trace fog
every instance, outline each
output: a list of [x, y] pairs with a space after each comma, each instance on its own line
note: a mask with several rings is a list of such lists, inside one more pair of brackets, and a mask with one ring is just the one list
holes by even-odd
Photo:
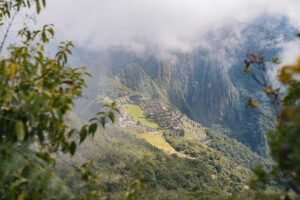
[[224, 1], [214, 0], [105, 0], [52, 0], [47, 2], [47, 7], [41, 15], [40, 23], [51, 23], [55, 24], [58, 39], [76, 41], [77, 45], [93, 49], [103, 49], [114, 46], [119, 46], [135, 52], [140, 53], [148, 49], [160, 54], [174, 52], [174, 51], [187, 52], [192, 51], [194, 48], [205, 44], [205, 36], [208, 32], [213, 31], [225, 26], [231, 26], [236, 23], [241, 24], [248, 24], [256, 20], [259, 16], [264, 15], [275, 16], [279, 18], [284, 17], [296, 28], [300, 28], [300, 4], [299, 0], [228, 0]]

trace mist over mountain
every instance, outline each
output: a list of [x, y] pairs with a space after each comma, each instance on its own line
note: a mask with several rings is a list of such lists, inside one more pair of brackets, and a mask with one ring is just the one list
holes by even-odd
[[24, 200], [39, 199], [85, 200], [89, 199], [122, 200], [221, 200], [250, 199], [261, 200], [300, 199], [300, 103], [300, 4], [298, 0], [145, 0], [1, 0], [0, 8], [0, 116], [0, 199]]
[[[124, 90], [123, 86], [140, 95], [158, 99], [174, 106], [190, 118], [206, 126], [216, 129], [241, 142], [263, 156], [267, 155], [265, 136], [266, 131], [272, 128], [272, 122], [266, 120], [264, 115], [272, 116], [272, 111], [269, 100], [262, 92], [258, 92], [258, 85], [250, 78], [245, 76], [242, 70], [244, 57], [247, 53], [255, 51], [264, 53], [265, 59], [271, 61], [272, 57], [281, 55], [286, 43], [294, 41], [293, 32], [281, 31], [291, 28], [285, 19], [275, 19], [264, 15], [258, 22], [247, 25], [237, 23], [238, 32], [230, 26], [206, 34], [206, 46], [199, 47], [190, 53], [172, 52], [176, 59], [158, 58], [151, 50], [141, 55], [136, 54], [121, 47], [116, 47], [98, 51], [90, 51], [82, 48], [77, 50], [74, 56], [74, 63], [81, 65], [88, 65], [93, 78], [88, 81], [89, 88], [87, 92], [88, 99], [80, 101], [78, 110], [82, 110], [81, 106], [91, 101], [99, 95], [107, 95], [114, 99], [129, 92]], [[262, 106], [257, 110], [264, 114], [259, 114], [246, 105], [249, 97], [255, 97]], [[274, 70], [270, 63], [270, 71]]]
[[[206, 1], [191, 0], [187, 2], [183, 0], [167, 0], [163, 1], [155, 0], [130, 0], [125, 2], [120, 0], [109, 1], [99, 1], [95, 2], [91, 0], [83, 2], [79, 0], [54, 0], [47, 3], [47, 9], [42, 13], [40, 22], [45, 23], [51, 23], [55, 24], [57, 32], [57, 37], [61, 40], [67, 39], [75, 41], [80, 46], [94, 50], [105, 49], [113, 47], [120, 47], [124, 48], [128, 51], [134, 52], [140, 55], [151, 51], [156, 57], [164, 59], [168, 57], [173, 58], [173, 52], [189, 53], [198, 48], [207, 46], [207, 35], [225, 27], [238, 33], [242, 28], [241, 24], [247, 25], [259, 21], [263, 24], [270, 27], [279, 26], [284, 17], [286, 23], [294, 27], [299, 28], [299, 3], [295, 0], [280, 1], [268, 0], [263, 1], [257, 0], [232, 0], [221, 2], [216, 0]], [[267, 20], [268, 16], [272, 16], [273, 20]]]
[[[84, 97], [77, 100], [72, 119], [73, 123], [78, 125], [101, 109], [104, 104], [115, 101], [122, 113], [116, 117], [116, 123], [109, 125], [108, 130], [97, 132], [97, 137], [87, 142], [79, 149], [80, 155], [66, 163], [83, 163], [87, 158], [98, 160], [96, 165], [102, 170], [103, 176], [113, 178], [103, 179], [102, 182], [113, 199], [126, 190], [124, 186], [134, 169], [130, 164], [142, 154], [147, 154], [157, 167], [155, 170], [147, 169], [146, 180], [151, 185], [149, 189], [150, 194], [157, 190], [155, 198], [160, 199], [189, 199], [194, 195], [198, 197], [208, 190], [208, 199], [217, 199], [244, 189], [253, 168], [257, 165], [261, 165], [268, 169], [271, 163], [267, 142], [266, 132], [274, 128], [273, 121], [269, 119], [274, 115], [274, 111], [268, 98], [253, 79], [245, 75], [243, 70], [245, 55], [250, 52], [263, 52], [270, 73], [277, 69], [270, 62], [274, 56], [280, 57], [293, 49], [288, 46], [295, 43], [293, 28], [285, 18], [279, 19], [264, 15], [257, 22], [249, 24], [234, 23], [236, 28], [232, 29], [232, 25], [208, 32], [205, 36], [205, 43], [189, 52], [172, 51], [172, 57], [158, 57], [156, 51], [150, 48], [145, 52], [137, 53], [122, 46], [116, 46], [98, 50], [82, 47], [75, 49], [71, 59], [72, 66], [87, 65], [87, 71], [92, 74], [92, 78], [87, 79], [88, 88], [84, 93]], [[253, 108], [246, 105], [250, 97], [255, 99], [259, 103], [259, 108]], [[63, 178], [69, 169], [60, 162], [58, 171]], [[165, 193], [172, 191], [172, 197], [166, 197]]]
[[[77, 100], [74, 110], [79, 117], [86, 120], [107, 102], [116, 101], [123, 114], [117, 117], [118, 122], [117, 130], [144, 140], [151, 145], [169, 154], [175, 153], [180, 157], [203, 159], [200, 155], [212, 148], [234, 164], [240, 164], [248, 169], [262, 163], [267, 166], [270, 161], [266, 133], [274, 127], [272, 119], [274, 111], [267, 97], [254, 80], [246, 76], [242, 70], [246, 53], [262, 52], [266, 60], [271, 83], [276, 85], [276, 67], [270, 63], [272, 58], [277, 56], [285, 63], [292, 62], [296, 56], [296, 49], [300, 49], [295, 37], [297, 30], [297, 16], [292, 14], [299, 4], [282, 5], [282, 10], [278, 9], [279, 4], [271, 5], [266, 1], [263, 8], [258, 1], [248, 2], [239, 6], [222, 9], [218, 15], [205, 13], [209, 7], [213, 13], [220, 9], [213, 3], [203, 4], [205, 12], [201, 13], [197, 4], [192, 3], [181, 9], [181, 0], [171, 11], [167, 1], [165, 6], [160, 3], [142, 4], [132, 1], [138, 7], [114, 10], [114, 2], [107, 3], [104, 7], [84, 5], [91, 12], [79, 20], [83, 28], [78, 27], [71, 22], [77, 18], [72, 12], [58, 26], [58, 31], [69, 29], [58, 36], [62, 38], [67, 37], [75, 40], [77, 45], [71, 60], [72, 65], [88, 65], [87, 71], [94, 77], [87, 80], [88, 88], [84, 93], [84, 98]], [[256, 109], [246, 106], [250, 97], [255, 99], [260, 106]], [[194, 137], [190, 127], [202, 127], [206, 130], [204, 134], [200, 131]], [[89, 145], [87, 152], [93, 151], [93, 145]], [[232, 173], [241, 178], [234, 170], [225, 173]], [[211, 164], [212, 169], [217, 169], [216, 164]], [[220, 163], [221, 169], [229, 168]], [[116, 141], [121, 140], [118, 133]], [[120, 141], [123, 145], [127, 145], [125, 141]], [[193, 122], [186, 121], [184, 116]], [[194, 5], [199, 13], [195, 13]], [[105, 162], [102, 167], [108, 167]], [[222, 171], [217, 171], [218, 177]], [[232, 1], [230, 5], [238, 2]], [[78, 8], [74, 6], [73, 12]], [[110, 130], [115, 134], [116, 130]]]

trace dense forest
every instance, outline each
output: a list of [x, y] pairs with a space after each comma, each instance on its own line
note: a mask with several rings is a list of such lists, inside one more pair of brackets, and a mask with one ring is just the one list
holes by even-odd
[[300, 59], [285, 64], [282, 54], [284, 44], [295, 43], [300, 35], [295, 27], [290, 24], [287, 18], [279, 18], [269, 15], [262, 15], [250, 23], [232, 22], [239, 29], [231, 29], [226, 26], [218, 27], [207, 32], [201, 44], [188, 51], [171, 51], [171, 55], [161, 51], [158, 57], [154, 47], [141, 54], [119, 46], [113, 46], [103, 49], [80, 45], [76, 47], [69, 41], [59, 43], [53, 24], [40, 24], [36, 22], [49, 4], [44, 0], [0, 0], [0, 24], [2, 41], [0, 47], [0, 200], [65, 199], [81, 200], [94, 199], [118, 199], [135, 200], [144, 199], [171, 200], [176, 199], [185, 200], [286, 199], [300, 199], [300, 123], [299, 101], [300, 95]]

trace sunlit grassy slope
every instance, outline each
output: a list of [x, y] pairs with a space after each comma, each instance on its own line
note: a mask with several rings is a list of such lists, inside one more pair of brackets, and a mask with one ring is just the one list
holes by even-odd
[[176, 150], [168, 143], [165, 140], [162, 136], [161, 132], [146, 132], [146, 131], [144, 128], [142, 131], [138, 131], [134, 128], [128, 128], [130, 129], [125, 129], [125, 131], [139, 138], [141, 138], [152, 145], [168, 153], [176, 153]]
[[[152, 132], [147, 132], [146, 128], [144, 127], [139, 130], [135, 128], [126, 129], [126, 133], [127, 132], [134, 135], [139, 138], [143, 139], [152, 145], [169, 153], [176, 153], [175, 149], [166, 142], [162, 136], [162, 132], [157, 130], [158, 131]], [[143, 125], [152, 128], [158, 128], [158, 126], [156, 123], [152, 122], [145, 118], [144, 112], [139, 106], [131, 104], [126, 104], [123, 106], [123, 110], [128, 113], [128, 114], [133, 121], [138, 122], [138, 121]]]
[[[154, 146], [165, 151], [165, 152], [174, 153], [176, 152], [174, 148], [167, 143], [162, 136], [162, 132], [157, 130], [158, 131], [152, 132], [147, 132], [147, 128], [143, 127], [138, 130], [135, 128], [126, 129], [126, 131], [134, 135], [139, 138], [142, 138], [149, 143]], [[156, 129], [159, 128], [157, 124], [145, 118], [145, 116], [144, 112], [139, 106], [131, 104], [126, 104], [123, 106], [123, 110], [128, 113], [128, 114], [133, 121], [138, 122], [138, 121], [143, 125], [147, 127], [154, 128]]]
[[[159, 130], [159, 125], [154, 122], [147, 119], [146, 118], [144, 111], [137, 105], [129, 104], [125, 104], [124, 106], [123, 104], [123, 109], [130, 117], [133, 121], [142, 123], [140, 128], [128, 128], [123, 131], [125, 131], [139, 138], [143, 139], [150, 144], [157, 148], [162, 150], [167, 153], [174, 154], [174, 153], [181, 157], [192, 158], [182, 153], [178, 152], [167, 142], [163, 136], [163, 130]], [[187, 132], [191, 132], [190, 128], [190, 124], [186, 123], [187, 125]], [[147, 131], [147, 127], [154, 129], [154, 131]], [[194, 138], [195, 136], [194, 134], [190, 134], [189, 138]]]
[[139, 106], [131, 104], [125, 104], [123, 108], [125, 112], [127, 112], [133, 121], [138, 122], [138, 120], [142, 124], [149, 127], [154, 128], [158, 128], [158, 126], [157, 124], [146, 119], [143, 111]]
[[[134, 162], [144, 155], [148, 155], [155, 168], [146, 176], [147, 182], [151, 185], [150, 190], [155, 195], [147, 199], [193, 199], [189, 196], [192, 190], [201, 192], [201, 188], [209, 188], [218, 190], [220, 194], [225, 195], [241, 189], [247, 181], [247, 178], [251, 172], [249, 168], [249, 162], [254, 163], [260, 160], [250, 153], [246, 154], [245, 147], [243, 148], [229, 138], [224, 138], [222, 134], [208, 132], [207, 128], [187, 118], [183, 115], [178, 115], [176, 109], [167, 110], [170, 114], [164, 115], [160, 108], [152, 109], [152, 112], [161, 112], [149, 117], [149, 113], [148, 109], [152, 101], [148, 101], [149, 105], [141, 103], [133, 104], [129, 97], [124, 97], [117, 100], [123, 120], [119, 122], [129, 125], [123, 128], [111, 126], [105, 130], [99, 130], [93, 139], [90, 139], [80, 146], [79, 152], [74, 159], [67, 161], [68, 165], [72, 166], [74, 163], [80, 165], [90, 159], [95, 160], [95, 164], [101, 173], [101, 182], [111, 195], [112, 199], [116, 199], [128, 189], [124, 185], [130, 184], [130, 178], [134, 172]], [[61, 162], [59, 166], [59, 173], [63, 178], [68, 171], [68, 166], [64, 164], [66, 159], [63, 158], [64, 162]], [[160, 126], [175, 121], [174, 126], [181, 124], [178, 127], [184, 131], [183, 136], [169, 126]], [[74, 125], [79, 124], [80, 119], [73, 116]], [[175, 194], [171, 197], [167, 198], [162, 194], [170, 193]], [[221, 199], [213, 197], [208, 199]], [[162, 114], [164, 118], [159, 118]], [[73, 191], [77, 191], [75, 187]], [[157, 193], [158, 190], [162, 192]]]

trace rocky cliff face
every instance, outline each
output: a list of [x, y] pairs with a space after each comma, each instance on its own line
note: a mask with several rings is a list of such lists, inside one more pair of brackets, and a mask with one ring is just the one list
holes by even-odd
[[93, 95], [98, 94], [110, 96], [112, 98], [120, 97], [129, 93], [140, 96], [145, 96], [157, 99], [174, 106], [190, 118], [209, 127], [215, 128], [245, 144], [254, 151], [264, 155], [266, 154], [265, 141], [263, 141], [265, 131], [272, 126], [261, 115], [246, 107], [247, 100], [250, 96], [257, 99], [261, 106], [258, 110], [264, 114], [272, 114], [268, 100], [253, 81], [242, 72], [243, 62], [246, 53], [250, 51], [261, 51], [265, 53], [267, 60], [276, 55], [279, 49], [278, 44], [285, 40], [288, 40], [288, 36], [275, 30], [270, 30], [259, 25], [256, 24], [248, 26], [243, 26], [237, 31], [226, 29], [219, 30], [207, 36], [206, 47], [200, 48], [189, 54], [185, 54], [177, 53], [177, 61], [175, 62], [158, 60], [151, 56], [140, 57], [122, 50], [116, 49], [112, 49], [98, 54], [97, 59], [101, 61], [101, 64], [91, 64], [93, 74], [97, 74], [89, 84], [93, 89]]

